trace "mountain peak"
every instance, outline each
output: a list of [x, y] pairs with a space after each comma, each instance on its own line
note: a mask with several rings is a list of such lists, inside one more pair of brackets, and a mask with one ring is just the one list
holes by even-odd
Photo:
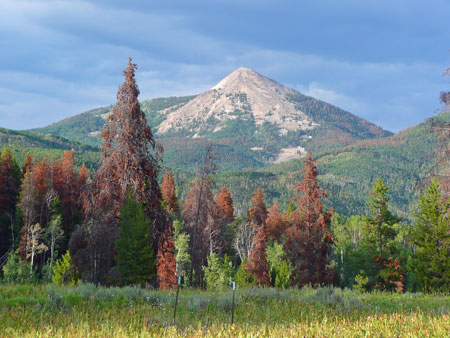
[[210, 90], [217, 90], [226, 88], [232, 84], [235, 88], [237, 84], [238, 85], [247, 84], [251, 82], [262, 82], [269, 81], [275, 83], [275, 81], [269, 79], [258, 73], [252, 69], [243, 67], [240, 67], [227, 76], [214, 86]]
[[295, 95], [297, 92], [248, 68], [241, 67], [234, 71], [209, 90], [203, 93], [179, 109], [170, 113], [160, 126], [157, 133], [162, 134], [172, 130], [187, 129], [190, 134], [200, 135], [209, 130], [216, 132], [224, 128], [230, 120], [240, 119], [254, 122], [256, 126], [261, 125], [267, 122], [276, 126], [283, 135], [289, 131], [306, 130], [312, 129], [318, 125], [302, 111], [296, 107], [295, 103], [290, 101], [289, 97]]

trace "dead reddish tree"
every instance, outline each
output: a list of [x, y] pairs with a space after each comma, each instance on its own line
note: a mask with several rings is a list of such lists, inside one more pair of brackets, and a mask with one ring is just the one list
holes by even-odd
[[66, 150], [61, 157], [60, 161], [53, 164], [53, 187], [56, 191], [60, 201], [63, 213], [63, 222], [62, 226], [65, 233], [70, 234], [73, 230], [75, 223], [81, 220], [75, 216], [79, 213], [79, 197], [81, 192], [80, 189], [79, 174], [75, 171], [74, 160], [74, 151], [68, 151]]
[[302, 172], [304, 176], [304, 180], [297, 184], [297, 203], [298, 209], [291, 214], [290, 225], [286, 232], [287, 236], [285, 244], [285, 250], [286, 256], [291, 262], [294, 269], [291, 275], [291, 281], [294, 286], [300, 287], [307, 284], [318, 285], [331, 282], [334, 278], [334, 272], [330, 265], [331, 263], [331, 252], [334, 239], [331, 233], [328, 229], [329, 228], [332, 211], [328, 212], [323, 210], [321, 198], [327, 195], [320, 189], [317, 179], [318, 172], [315, 162], [309, 153], [304, 161], [304, 168]]
[[259, 227], [260, 226], [264, 223], [267, 217], [267, 210], [264, 201], [264, 194], [260, 186], [258, 186], [257, 190], [253, 193], [254, 197], [252, 198], [251, 203], [252, 206], [249, 211], [248, 214], [249, 221], [255, 226]]
[[172, 212], [177, 213], [179, 212], [178, 200], [175, 194], [175, 186], [173, 177], [172, 172], [166, 171], [164, 175], [164, 177], [163, 181], [161, 185], [162, 195], [163, 199], [166, 203], [168, 212]]
[[131, 188], [135, 191], [138, 201], [144, 204], [147, 210], [160, 211], [161, 194], [157, 178], [160, 168], [162, 147], [154, 141], [153, 135], [138, 101], [139, 90], [135, 78], [135, 72], [137, 65], [132, 63], [130, 57], [128, 66], [123, 72], [125, 79], [124, 83], [120, 86], [117, 95], [117, 102], [112, 110], [102, 131], [101, 136], [103, 143], [101, 148], [102, 158], [102, 164], [92, 180], [93, 198], [86, 201], [87, 213], [95, 212], [98, 207], [112, 212], [118, 217], [121, 205], [125, 198], [127, 189]]
[[249, 257], [249, 261], [244, 267], [255, 279], [259, 285], [264, 286], [269, 286], [271, 281], [270, 280], [269, 268], [266, 255], [267, 239], [267, 235], [264, 223], [262, 225], [257, 228], [256, 234], [253, 240], [253, 247], [250, 251]]
[[80, 194], [83, 190], [84, 192], [85, 187], [88, 182], [90, 174], [88, 169], [85, 164], [86, 163], [83, 163], [80, 169], [79, 174], [79, 184]]
[[22, 169], [23, 170], [23, 174], [27, 173], [31, 169], [33, 162], [32, 164], [32, 159], [29, 153], [26, 153], [26, 155], [24, 165]]
[[221, 190], [216, 199], [216, 203], [219, 211], [220, 210], [223, 214], [224, 216], [224, 220], [229, 223], [233, 222], [234, 220], [234, 212], [233, 201], [232, 201], [230, 192], [224, 187], [222, 187]]
[[268, 216], [265, 222], [266, 230], [268, 236], [273, 238], [278, 241], [280, 240], [281, 236], [285, 233], [287, 226], [287, 222], [283, 218], [278, 208], [278, 203], [275, 201], [272, 207], [268, 209]]
[[[216, 166], [213, 160], [212, 148], [208, 147], [200, 172], [197, 176], [194, 183], [189, 192], [186, 200], [183, 206], [183, 211], [186, 229], [190, 236], [190, 248], [191, 262], [189, 276], [190, 285], [203, 285], [203, 271], [202, 267], [206, 265], [208, 254], [221, 250], [222, 246], [220, 228], [215, 222], [216, 206], [212, 192], [212, 183], [209, 176], [215, 173]], [[194, 279], [194, 271], [195, 273], [195, 282]]]
[[174, 241], [171, 229], [167, 228], [164, 234], [161, 238], [158, 248], [157, 257], [158, 262], [157, 265], [157, 278], [158, 284], [161, 289], [175, 289], [177, 285], [176, 270], [176, 263], [174, 251], [175, 247]]
[[[89, 226], [89, 221], [93, 219], [93, 224], [104, 224], [108, 226], [97, 229], [113, 232], [118, 228], [117, 224], [120, 217], [120, 208], [125, 198], [127, 190], [131, 189], [135, 192], [137, 200], [144, 205], [145, 212], [152, 222], [152, 239], [154, 250], [156, 251], [159, 241], [169, 224], [166, 220], [165, 212], [161, 209], [160, 201], [162, 197], [157, 179], [160, 169], [162, 147], [157, 144], [138, 101], [139, 90], [135, 78], [135, 72], [137, 65], [132, 63], [130, 57], [128, 66], [123, 72], [125, 80], [119, 88], [117, 95], [117, 103], [113, 108], [102, 131], [101, 136], [103, 143], [101, 149], [102, 163], [86, 191], [83, 206], [86, 223], [84, 227], [87, 231], [81, 230], [87, 237], [85, 242], [89, 243], [90, 239]], [[71, 249], [71, 255], [76, 263], [77, 253]], [[112, 250], [103, 254], [112, 256], [116, 253]], [[108, 256], [103, 262], [113, 262]], [[81, 237], [77, 236], [77, 243], [82, 243]], [[115, 248], [113, 244], [107, 247]], [[102, 280], [101, 276], [98, 280]]]

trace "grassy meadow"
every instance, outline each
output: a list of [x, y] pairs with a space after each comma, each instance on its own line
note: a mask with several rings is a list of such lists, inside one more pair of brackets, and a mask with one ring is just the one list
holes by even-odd
[[450, 332], [450, 296], [415, 293], [394, 294], [388, 293], [361, 293], [357, 291], [332, 288], [309, 288], [281, 290], [265, 288], [243, 289], [236, 291], [235, 323], [231, 325], [232, 291], [215, 292], [181, 289], [179, 299], [175, 324], [173, 318], [175, 292], [160, 291], [135, 287], [115, 288], [96, 287], [90, 283], [72, 287], [61, 287], [53, 285], [1, 285], [0, 290], [0, 337], [150, 337], [154, 336], [171, 337], [338, 337], [448, 337]]

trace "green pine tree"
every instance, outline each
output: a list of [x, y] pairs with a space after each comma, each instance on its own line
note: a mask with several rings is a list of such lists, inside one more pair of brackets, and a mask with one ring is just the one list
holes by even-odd
[[143, 285], [155, 278], [156, 272], [155, 270], [156, 262], [154, 255], [150, 233], [150, 220], [145, 216], [143, 205], [137, 202], [134, 193], [129, 190], [121, 209], [120, 235], [116, 242], [117, 251], [116, 260], [118, 264], [117, 266], [120, 273], [120, 279], [123, 284], [139, 284]]
[[399, 253], [397, 241], [395, 241], [397, 233], [395, 225], [403, 219], [392, 214], [388, 206], [389, 199], [387, 195], [389, 190], [381, 178], [377, 178], [370, 193], [367, 204], [369, 211], [369, 217], [364, 218], [366, 225], [364, 236], [360, 248], [359, 253], [365, 253], [361, 256], [365, 261], [365, 271], [369, 276], [369, 287], [375, 287], [382, 290], [398, 290], [403, 289], [402, 280], [403, 276], [398, 276], [397, 280], [393, 281], [390, 273], [394, 273], [394, 269], [390, 267], [391, 260], [398, 257]]
[[429, 187], [427, 187], [425, 194], [420, 194], [418, 209], [415, 214], [415, 229], [413, 233], [413, 237], [417, 248], [411, 263], [411, 267], [420, 283], [425, 291], [450, 291], [450, 200], [444, 201], [441, 194], [441, 190], [437, 179], [434, 179]]

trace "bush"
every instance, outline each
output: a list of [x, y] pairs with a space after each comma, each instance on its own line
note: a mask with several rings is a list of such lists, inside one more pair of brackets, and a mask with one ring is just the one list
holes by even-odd
[[79, 280], [78, 272], [76, 268], [72, 263], [69, 251], [67, 251], [62, 257], [62, 258], [56, 261], [53, 270], [52, 282], [58, 285], [74, 285], [78, 284]]
[[243, 262], [242, 262], [237, 271], [235, 277], [236, 285], [241, 288], [252, 287], [256, 285], [256, 283], [254, 279], [248, 272], [244, 267], [244, 266], [247, 262], [245, 261]]
[[292, 265], [285, 258], [284, 250], [282, 245], [276, 242], [274, 242], [268, 246], [266, 250], [267, 258], [269, 265], [271, 277], [274, 286], [278, 288], [288, 288], [290, 285], [290, 276], [292, 272]]
[[229, 285], [232, 280], [234, 270], [232, 264], [227, 255], [226, 254], [224, 260], [220, 257], [213, 253], [208, 258], [208, 266], [203, 268], [204, 270], [207, 289], [217, 291], [222, 291], [228, 289]]
[[315, 289], [315, 293], [312, 297], [312, 300], [316, 302], [322, 303], [324, 305], [329, 306], [333, 308], [338, 308], [348, 310], [360, 308], [362, 307], [362, 303], [355, 293], [348, 290], [343, 290], [339, 288], [327, 287]]
[[360, 272], [355, 278], [355, 282], [352, 288], [355, 290], [362, 292], [366, 291], [368, 287], [369, 282], [369, 278], [366, 276], [365, 275], [364, 271], [360, 271]]
[[34, 269], [30, 276], [30, 267], [28, 263], [20, 263], [17, 255], [12, 253], [9, 257], [6, 263], [3, 267], [3, 281], [6, 283], [22, 284], [31, 283], [37, 281], [37, 275]]

